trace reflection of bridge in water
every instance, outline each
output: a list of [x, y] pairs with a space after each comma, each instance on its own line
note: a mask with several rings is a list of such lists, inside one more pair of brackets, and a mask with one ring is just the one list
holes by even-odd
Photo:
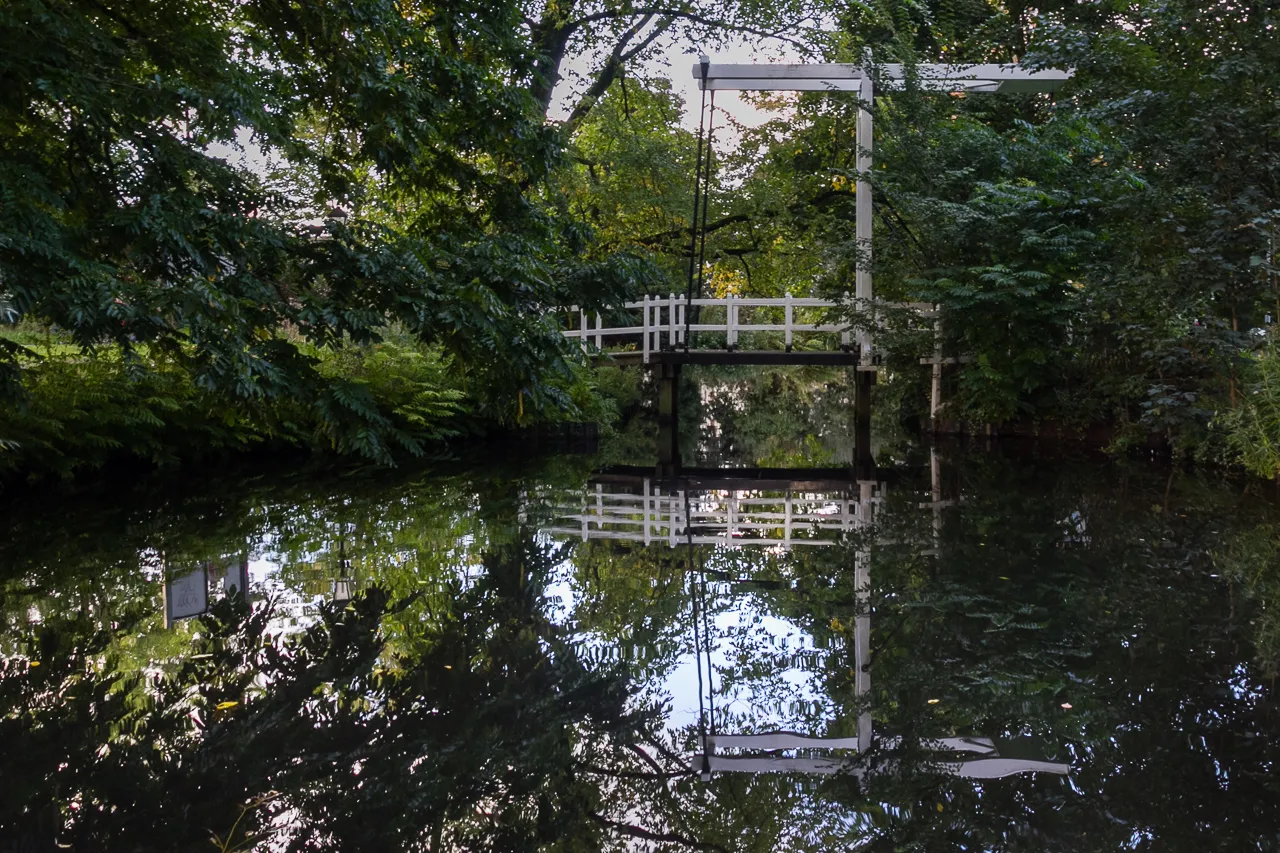
[[838, 543], [844, 535], [865, 526], [875, 488], [863, 497], [856, 482], [838, 478], [840, 471], [814, 471], [807, 477], [789, 471], [790, 479], [767, 478], [757, 470], [725, 471], [715, 478], [688, 473], [677, 480], [660, 480], [650, 476], [618, 476], [598, 478], [581, 493], [580, 502], [557, 507], [557, 525], [547, 530], [554, 535], [579, 537], [584, 540], [623, 540], [644, 544], [665, 543], [672, 548], [682, 545], [751, 546], [787, 549], [798, 546], [828, 546]]
[[[847, 469], [729, 469], [711, 470], [685, 469], [678, 477], [659, 477], [650, 469], [611, 469], [599, 473], [574, 503], [557, 507], [558, 525], [546, 531], [555, 535], [590, 540], [622, 540], [644, 545], [754, 547], [782, 550], [803, 546], [833, 546], [855, 531], [871, 532], [876, 513], [888, 490], [887, 474], [877, 471], [875, 479], [858, 479]], [[830, 737], [786, 731], [720, 732], [715, 707], [716, 668], [713, 659], [712, 622], [707, 619], [707, 576], [704, 563], [690, 577], [699, 690], [698, 749], [689, 759], [689, 769], [708, 780], [716, 772], [779, 772], [824, 775], [846, 773], [859, 778], [893, 771], [900, 763], [901, 738], [875, 733], [871, 711], [872, 611], [870, 572], [873, 536], [855, 539], [850, 561], [856, 610], [851, 619], [854, 694], [860, 704], [853, 735]], [[1070, 765], [1046, 759], [1034, 740], [972, 736], [925, 738], [914, 744], [928, 770], [961, 778], [989, 780], [1025, 773], [1068, 774]], [[922, 555], [939, 556], [943, 512], [959, 506], [958, 494], [950, 496], [937, 453], [931, 459], [930, 501], [914, 504], [931, 512], [932, 548], [919, 550]]]
[[[691, 758], [691, 768], [708, 779], [713, 772], [784, 772], [829, 775], [846, 772], [859, 777], [867, 776], [868, 768], [858, 760], [857, 754], [863, 751], [863, 737], [839, 738], [808, 737], [788, 732], [771, 732], [762, 734], [706, 735], [702, 754]], [[996, 779], [1030, 772], [1046, 772], [1058, 775], [1068, 775], [1071, 765], [1047, 760], [1037, 755], [1014, 755], [1009, 752], [1033, 753], [1037, 748], [1033, 739], [1013, 740], [998, 744], [989, 737], [947, 737], [920, 741], [920, 747], [931, 755], [930, 768], [942, 774], [972, 779]], [[893, 750], [902, 742], [896, 738], [884, 738], [879, 745], [886, 750]], [[781, 751], [821, 751], [825, 754], [783, 755]], [[740, 753], [727, 754], [717, 751], [725, 748], [745, 751]], [[827, 751], [849, 751], [849, 757]], [[886, 762], [885, 770], [889, 770], [893, 762]]]

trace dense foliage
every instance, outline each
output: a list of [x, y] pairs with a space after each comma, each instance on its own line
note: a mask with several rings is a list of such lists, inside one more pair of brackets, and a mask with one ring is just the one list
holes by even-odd
[[[207, 3], [9, 3], [0, 12], [0, 90], [0, 277], [8, 306], [20, 317], [53, 326], [89, 359], [105, 354], [139, 373], [173, 366], [232, 407], [279, 399], [307, 410], [340, 448], [389, 459], [389, 445], [418, 449], [419, 441], [390, 422], [392, 406], [352, 377], [319, 368], [309, 348], [335, 349], [379, 341], [388, 322], [452, 359], [477, 413], [499, 422], [572, 408], [563, 347], [548, 306], [594, 300], [642, 274], [627, 257], [583, 258], [585, 231], [533, 203], [530, 193], [559, 162], [559, 133], [546, 125], [525, 84], [535, 75], [516, 5], [487, 3], [424, 7], [375, 1], [350, 4]], [[24, 372], [39, 354], [9, 336], [0, 341], [6, 408], [19, 407], [40, 387]]]
[[[831, 61], [857, 61], [869, 50], [874, 62], [1012, 62], [1074, 68], [1074, 79], [1058, 95], [946, 95], [922, 90], [909, 78], [904, 90], [877, 89], [874, 186], [876, 294], [886, 300], [939, 304], [945, 355], [968, 358], [944, 376], [945, 419], [954, 424], [1113, 426], [1122, 444], [1155, 433], [1189, 449], [1218, 455], [1244, 408], [1244, 423], [1275, 422], [1259, 340], [1280, 315], [1280, 289], [1274, 264], [1275, 219], [1280, 208], [1280, 117], [1272, 3], [996, 4], [880, 0], [839, 8], [840, 31], [814, 48]], [[711, 195], [705, 291], [764, 295], [824, 293], [851, 296], [854, 262], [854, 98], [823, 93], [758, 100], [776, 116], [758, 128], [736, 129], [737, 147], [722, 144]], [[691, 208], [689, 198], [675, 199], [649, 153], [667, 149], [691, 157], [692, 142], [673, 120], [655, 128], [652, 104], [665, 97], [657, 83], [647, 95], [615, 87], [611, 105], [585, 124], [576, 139], [583, 155], [578, 174], [612, 203], [584, 202], [581, 209], [663, 256], [680, 280], [689, 225], [664, 224], [665, 211]], [[893, 379], [881, 397], [912, 419], [924, 413], [929, 381], [918, 360], [934, 351], [932, 328], [890, 314], [890, 329], [879, 338]], [[1254, 469], [1274, 474], [1275, 455]], [[610, 151], [604, 178], [595, 163]]]
[[[1201, 455], [1242, 457], [1258, 473], [1274, 475], [1275, 372], [1265, 339], [1280, 310], [1274, 243], [1280, 192], [1274, 4], [1222, 2], [1070, 3], [839, 2], [634, 4], [603, 2], [308, 5], [130, 0], [60, 4], [21, 0], [0, 9], [0, 81], [0, 312], [59, 337], [62, 362], [103, 358], [135, 377], [173, 371], [221, 409], [247, 412], [251, 431], [290, 438], [274, 424], [299, 421], [320, 445], [388, 460], [399, 450], [418, 451], [441, 430], [414, 431], [376, 384], [357, 380], [337, 352], [403, 334], [413, 349], [450, 367], [434, 393], [467, 411], [471, 424], [572, 417], [590, 390], [555, 329], [567, 305], [603, 305], [631, 291], [683, 292], [689, 268], [691, 171], [699, 149], [682, 102], [646, 62], [673, 39], [712, 48], [730, 38], [781, 40], [801, 55], [837, 62], [1013, 62], [1074, 68], [1075, 78], [1057, 96], [953, 94], [878, 87], [874, 191], [877, 294], [887, 300], [937, 303], [944, 354], [964, 359], [943, 376], [946, 423], [1024, 428], [1108, 426], [1120, 445], [1158, 435]], [[855, 262], [853, 97], [814, 93], [756, 99], [774, 119], [748, 129], [721, 111], [709, 199], [704, 292], [849, 296]], [[879, 341], [892, 378], [878, 394], [906, 423], [925, 414], [933, 327], [894, 316]], [[0, 335], [6, 411], [63, 409], [63, 401], [32, 402], [47, 389], [21, 336]], [[17, 429], [0, 434], [13, 468], [41, 467], [39, 444]]]

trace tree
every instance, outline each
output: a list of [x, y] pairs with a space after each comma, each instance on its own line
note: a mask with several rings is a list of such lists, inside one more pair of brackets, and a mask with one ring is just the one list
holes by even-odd
[[[760, 39], [782, 39], [807, 52], [820, 30], [821, 18], [830, 4], [808, 0], [790, 0], [784, 3], [737, 3], [695, 0], [652, 2], [630, 0], [540, 0], [526, 6], [524, 22], [535, 59], [533, 93], [544, 113], [549, 109], [558, 84], [567, 79], [575, 97], [564, 125], [572, 133], [615, 83], [626, 77], [628, 66], [640, 66], [666, 39], [692, 44], [718, 43], [731, 35], [744, 35]], [[590, 72], [565, 73], [564, 62], [568, 57], [589, 56], [596, 61]]]
[[[393, 444], [417, 449], [360, 384], [320, 375], [296, 339], [323, 347], [376, 341], [387, 323], [398, 323], [420, 340], [441, 345], [475, 380], [467, 386], [488, 418], [510, 421], [521, 408], [567, 408], [565, 346], [547, 315], [548, 306], [599, 299], [640, 272], [627, 257], [580, 262], [585, 233], [537, 208], [527, 194], [559, 162], [559, 134], [544, 125], [524, 83], [533, 71], [517, 34], [519, 13], [513, 5], [469, 4], [429, 8], [370, 0], [352, 6], [119, 2], [48, 5], [32, 0], [0, 10], [0, 36], [15, 47], [0, 62], [0, 124], [0, 281], [17, 312], [64, 328], [86, 353], [115, 346], [137, 370], [148, 360], [175, 361], [205, 386], [246, 400], [297, 400], [332, 427], [338, 446], [386, 459]], [[22, 346], [2, 340], [7, 398], [14, 400]], [[218, 153], [243, 142], [269, 159], [253, 169]]]

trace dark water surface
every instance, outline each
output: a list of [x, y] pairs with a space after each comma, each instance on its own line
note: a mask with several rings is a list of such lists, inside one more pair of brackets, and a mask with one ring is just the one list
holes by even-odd
[[592, 477], [592, 457], [325, 477], [278, 473], [206, 475], [26, 496], [0, 505], [0, 850], [725, 850], [1249, 851], [1280, 847], [1280, 750], [1275, 678], [1280, 665], [1280, 516], [1270, 487], [1142, 463], [996, 450], [912, 451], [860, 484], [840, 469], [804, 482], [659, 481], [641, 476]]

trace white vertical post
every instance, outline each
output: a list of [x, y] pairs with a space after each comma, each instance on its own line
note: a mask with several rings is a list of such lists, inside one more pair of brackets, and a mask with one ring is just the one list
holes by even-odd
[[[861, 549], [855, 556], [855, 598], [857, 609], [855, 620], [855, 695], [864, 703], [870, 703], [870, 610], [869, 573], [870, 551]], [[872, 737], [872, 722], [869, 704], [865, 704], [860, 711], [857, 725], [859, 746], [859, 751], [864, 752], [870, 749]]]
[[648, 294], [645, 294], [642, 301], [642, 316], [643, 362], [647, 365], [650, 361], [650, 313], [649, 308], [650, 298]]
[[676, 317], [676, 338], [677, 344], [682, 345], [685, 343], [684, 329], [685, 313], [687, 306], [683, 301], [677, 302]]
[[[857, 176], [855, 206], [855, 233], [858, 251], [855, 276], [855, 294], [859, 311], [869, 311], [874, 293], [871, 267], [872, 259], [872, 192], [869, 178], [873, 165], [874, 140], [871, 108], [874, 100], [874, 85], [870, 75], [869, 62], [863, 62], [865, 75], [861, 82], [855, 132]], [[861, 330], [858, 336], [859, 352], [865, 357], [870, 355], [873, 344], [870, 330]]]
[[588, 323], [586, 309], [579, 309], [580, 321], [579, 334], [583, 351], [588, 353], [589, 347], [589, 339], [587, 335], [587, 327]]
[[597, 312], [596, 317], [596, 346], [598, 350], [603, 350], [602, 342], [603, 340], [603, 332], [602, 334], [603, 324], [602, 315]]
[[[870, 631], [871, 627], [870, 596], [870, 573], [871, 551], [867, 544], [855, 554], [854, 592], [857, 605], [857, 615], [855, 621], [855, 695], [863, 699], [866, 703], [870, 703], [871, 674], [869, 669], [871, 657]], [[859, 484], [859, 506], [862, 511], [862, 523], [868, 525], [874, 522], [873, 500], [875, 487], [872, 483], [864, 482]], [[872, 720], [869, 704], [861, 709], [857, 726], [860, 751], [864, 752], [870, 748], [872, 737]]]
[[942, 391], [941, 386], [942, 379], [943, 339], [940, 306], [934, 305], [934, 355], [932, 367], [932, 375], [930, 409], [931, 414], [930, 421], [931, 428], [936, 431], [938, 427], [938, 412], [940, 408]]
[[737, 341], [737, 308], [733, 293], [727, 294], [726, 307], [727, 348], [731, 350], [735, 348]]
[[652, 338], [650, 345], [651, 352], [659, 350], [660, 330], [661, 329], [660, 320], [661, 307], [657, 297], [650, 301], [649, 309], [652, 313], [652, 317], [649, 324]]
[[[651, 492], [649, 479], [647, 477], [644, 481], [643, 512], [644, 512], [644, 528], [643, 541], [646, 546], [650, 543], [650, 536], [651, 532], [650, 521], [650, 512]], [[648, 307], [646, 303], [646, 320], [648, 316]], [[648, 302], [647, 295], [644, 301]]]
[[669, 294], [667, 309], [667, 344], [668, 348], [674, 349], [676, 344], [676, 331], [677, 327], [676, 320], [677, 303], [675, 293]]
[[791, 351], [793, 343], [793, 332], [794, 308], [792, 301], [793, 297], [789, 291], [785, 295], [785, 318], [784, 322], [785, 332], [785, 347], [788, 352]]
[[791, 546], [792, 520], [792, 498], [789, 491], [784, 497], [784, 541], [785, 547], [789, 550]]
[[677, 533], [676, 531], [679, 518], [680, 507], [683, 507], [683, 490], [678, 490], [673, 496], [670, 503], [669, 520], [669, 548], [675, 548], [677, 543], [676, 537]]

